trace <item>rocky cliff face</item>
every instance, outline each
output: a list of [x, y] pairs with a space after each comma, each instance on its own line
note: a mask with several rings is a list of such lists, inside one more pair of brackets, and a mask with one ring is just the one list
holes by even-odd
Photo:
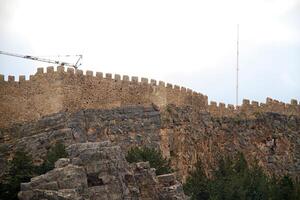
[[154, 106], [148, 107], [138, 106], [122, 107], [114, 109], [96, 109], [82, 110], [75, 113], [63, 112], [44, 117], [34, 122], [15, 125], [9, 128], [0, 129], [0, 164], [4, 169], [6, 161], [17, 148], [23, 149], [32, 155], [36, 163], [40, 163], [47, 150], [56, 142], [62, 142], [67, 146], [77, 143], [96, 142], [108, 140], [117, 145], [125, 152], [132, 146], [148, 146], [161, 149], [164, 155], [171, 158], [172, 164], [179, 179], [183, 181], [199, 157], [206, 166], [207, 174], [214, 167], [218, 158], [226, 154], [233, 154], [239, 151], [243, 152], [250, 163], [256, 160], [267, 172], [279, 175], [288, 174], [295, 177], [300, 175], [300, 118], [295, 115], [286, 115], [269, 112], [256, 113], [250, 116], [241, 113], [233, 116], [216, 116], [204, 111], [196, 111], [189, 106], [181, 107], [169, 105], [164, 109], [160, 110]]
[[[32, 179], [30, 183], [22, 185], [21, 199], [84, 199], [88, 198], [95, 199], [153, 199], [162, 198], [181, 199], [180, 186], [175, 180], [173, 175], [155, 177], [154, 172], [146, 164], [128, 165], [121, 154], [133, 146], [146, 146], [160, 149], [165, 157], [170, 158], [178, 179], [183, 182], [197, 160], [201, 159], [208, 175], [220, 156], [235, 154], [239, 151], [244, 153], [250, 163], [257, 162], [268, 172], [278, 175], [289, 174], [294, 177], [300, 176], [300, 106], [296, 99], [287, 104], [268, 98], [266, 103], [244, 100], [241, 106], [226, 105], [214, 102], [208, 103], [208, 97], [185, 88], [141, 78], [116, 75], [97, 73], [87, 71], [84, 76], [82, 70], [65, 69], [62, 65], [55, 71], [53, 67], [48, 67], [46, 74], [41, 67], [34, 76], [30, 76], [30, 80], [25, 80], [25, 76], [20, 76], [18, 81], [11, 75], [6, 82], [0, 73], [0, 169], [6, 169], [6, 163], [18, 148], [32, 155], [35, 164], [41, 164], [48, 149], [57, 142], [64, 143], [68, 148], [70, 157], [59, 161], [55, 169], [44, 175]], [[100, 142], [110, 141], [113, 145]], [[4, 171], [0, 170], [0, 177]]]
[[148, 162], [137, 163], [132, 165], [128, 164], [120, 147], [112, 145], [108, 140], [107, 142], [81, 143], [70, 145], [67, 150], [70, 158], [63, 158], [58, 160], [55, 165], [55, 169], [52, 170], [43, 175], [32, 178], [30, 183], [21, 183], [21, 191], [18, 195], [20, 200], [49, 199], [56, 200], [82, 200], [86, 199], [97, 200], [119, 200], [123, 199], [130, 200], [145, 200], [149, 199], [172, 200], [177, 200], [186, 199], [182, 189], [182, 185], [176, 180], [174, 174], [169, 174], [158, 176], [155, 175], [155, 169], [151, 169]]
[[300, 118], [292, 115], [284, 115], [270, 112], [266, 113], [257, 113], [251, 117], [240, 114], [229, 117], [217, 117], [205, 112], [196, 112], [189, 107], [184, 107], [168, 106], [164, 112], [162, 112], [161, 141], [165, 155], [172, 157], [173, 166], [179, 171], [178, 175], [184, 179], [187, 173], [193, 166], [197, 159], [201, 159], [206, 167], [208, 173], [216, 164], [217, 159], [222, 156], [235, 154], [237, 152], [243, 152], [250, 163], [258, 162], [268, 173], [278, 175], [290, 174], [292, 177], [300, 176]]
[[126, 107], [109, 110], [83, 110], [73, 114], [63, 112], [44, 117], [35, 122], [15, 125], [7, 129], [0, 129], [0, 142], [1, 158], [8, 157], [17, 149], [22, 149], [31, 154], [37, 164], [42, 162], [42, 158], [50, 147], [57, 142], [63, 143], [67, 146], [77, 143], [103, 141], [108, 140], [117, 144], [126, 152], [130, 147], [136, 145], [140, 146], [147, 145], [155, 148], [159, 148], [160, 139], [159, 136], [161, 123], [159, 111], [152, 107], [134, 106], [136, 107]]

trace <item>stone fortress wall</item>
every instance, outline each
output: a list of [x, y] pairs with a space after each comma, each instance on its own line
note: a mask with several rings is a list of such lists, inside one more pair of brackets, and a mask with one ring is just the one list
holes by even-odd
[[248, 116], [250, 116], [263, 112], [271, 112], [288, 115], [300, 115], [300, 105], [297, 100], [293, 99], [291, 100], [290, 104], [288, 103], [281, 102], [277, 100], [275, 100], [269, 97], [267, 97], [265, 103], [260, 103], [256, 101], [251, 101], [247, 99], [243, 99], [242, 105], [240, 106], [235, 106], [231, 104], [226, 105], [223, 103], [216, 104], [218, 103], [212, 100], [208, 106], [208, 111], [214, 115], [221, 116], [231, 116], [235, 115], [239, 113], [242, 113]]
[[111, 74], [104, 74], [97, 72], [95, 77], [92, 71], [86, 71], [85, 76], [82, 70], [75, 70], [69, 67], [66, 72], [65, 67], [57, 67], [56, 72], [53, 67], [48, 67], [45, 73], [43, 68], [39, 68], [36, 74], [31, 76], [29, 80], [25, 80], [25, 76], [20, 76], [17, 82], [13, 76], [9, 76], [6, 82], [3, 75], [0, 76], [0, 127], [5, 127], [17, 122], [37, 120], [42, 116], [63, 111], [73, 112], [82, 109], [108, 109], [118, 107], [133, 105], [142, 105], [144, 106], [154, 104], [160, 108], [168, 104], [183, 105], [192, 105], [200, 109], [205, 109], [207, 102], [207, 97], [184, 87], [174, 86], [153, 80], [149, 80], [145, 78], [138, 79], [138, 77], [121, 76], [116, 74], [113, 78]]
[[169, 157], [177, 175], [183, 181], [199, 157], [205, 164], [205, 168], [208, 173], [214, 168], [220, 155], [233, 155], [238, 151], [243, 152], [250, 163], [258, 159], [262, 167], [268, 172], [281, 175], [290, 174], [298, 178], [300, 170], [300, 142], [299, 138], [300, 112], [300, 106], [296, 100], [292, 100], [290, 105], [268, 98], [266, 103], [251, 102], [244, 99], [241, 106], [225, 105], [224, 103], [208, 102], [207, 96], [181, 87], [142, 78], [124, 76], [98, 73], [88, 71], [84, 74], [81, 70], [48, 67], [46, 73], [42, 67], [27, 80], [22, 75], [17, 82], [13, 76], [9, 76], [7, 81], [0, 75], [0, 168], [5, 169], [6, 163], [17, 149], [21, 149], [31, 154], [34, 159], [34, 163], [41, 163], [48, 149], [57, 142], [63, 142], [67, 147], [76, 143], [87, 142], [96, 142], [108, 140], [120, 146], [125, 153], [133, 146], [147, 146], [161, 149], [164, 156]]
[[222, 103], [210, 102], [209, 105], [207, 96], [179, 86], [170, 84], [162, 81], [150, 80], [146, 78], [130, 77], [126, 75], [122, 76], [115, 74], [114, 77], [108, 73], [104, 75], [100, 72], [93, 73], [92, 71], [87, 71], [84, 75], [82, 70], [75, 70], [71, 68], [66, 69], [62, 66], [58, 66], [55, 72], [54, 67], [48, 67], [45, 73], [43, 68], [38, 68], [36, 74], [30, 76], [29, 80], [25, 80], [25, 76], [19, 76], [19, 80], [15, 81], [15, 76], [8, 76], [8, 81], [5, 80], [3, 75], [0, 75], [0, 127], [8, 127], [15, 123], [36, 120], [43, 116], [55, 113], [62, 111], [73, 112], [83, 109], [107, 109], [125, 106], [136, 105], [154, 105], [161, 108], [169, 104], [173, 104], [177, 106], [190, 106], [197, 110], [208, 111], [212, 114], [221, 116], [234, 115], [238, 113], [253, 114], [260, 112], [277, 112], [283, 114], [299, 115], [300, 111], [300, 106], [296, 100], [291, 100], [291, 104], [287, 104], [268, 98], [266, 103], [259, 103], [254, 101], [244, 100], [242, 105], [237, 107]]

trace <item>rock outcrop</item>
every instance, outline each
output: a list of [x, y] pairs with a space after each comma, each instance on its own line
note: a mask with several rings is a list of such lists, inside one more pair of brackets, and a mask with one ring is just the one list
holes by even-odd
[[250, 165], [256, 162], [270, 175], [283, 175], [288, 174], [293, 177], [300, 177], [300, 118], [293, 115], [284, 115], [271, 112], [263, 113], [258, 113], [251, 117], [241, 114], [230, 117], [224, 116], [217, 117], [205, 112], [196, 112], [190, 107], [183, 107], [169, 106], [161, 115], [162, 122], [161, 129], [161, 143], [166, 156], [171, 156], [172, 164], [180, 177], [184, 180], [189, 170], [192, 169], [198, 158], [202, 160], [208, 173], [217, 165], [217, 159], [225, 155], [232, 155], [242, 151]]
[[[68, 149], [70, 157], [57, 161], [55, 169], [42, 176], [33, 178], [30, 183], [22, 184], [22, 191], [19, 196], [23, 199], [152, 199], [183, 199], [181, 186], [175, 179], [175, 174], [156, 177], [154, 172], [145, 162], [131, 166], [126, 163], [122, 153], [134, 146], [144, 146], [160, 149], [165, 157], [170, 158], [172, 166], [176, 172], [176, 178], [183, 182], [198, 159], [200, 158], [208, 175], [221, 156], [243, 152], [250, 164], [256, 161], [268, 174], [283, 175], [288, 174], [295, 178], [300, 176], [300, 104], [294, 98], [289, 105], [269, 98], [263, 103], [246, 100], [239, 106], [227, 105], [214, 102], [208, 103], [208, 97], [185, 88], [142, 78], [123, 76], [106, 74], [104, 78], [102, 73], [97, 72], [95, 77], [90, 70], [84, 76], [81, 70], [65, 69], [62, 65], [55, 71], [53, 67], [48, 67], [46, 74], [41, 67], [34, 76], [30, 76], [30, 80], [25, 80], [25, 76], [20, 76], [18, 82], [10, 75], [7, 82], [0, 73], [0, 170], [0, 178], [7, 167], [6, 163], [19, 148], [32, 156], [36, 165], [41, 164], [48, 150], [56, 143], [63, 143]], [[108, 140], [113, 143], [98, 143]]]
[[255, 160], [269, 173], [280, 175], [288, 174], [293, 177], [300, 176], [300, 117], [293, 115], [285, 115], [271, 112], [267, 113], [257, 113], [251, 117], [240, 114], [233, 116], [215, 116], [206, 111], [200, 112], [190, 107], [179, 107], [170, 105], [160, 111], [154, 106], [150, 107], [134, 106], [100, 110], [84, 110], [74, 113], [63, 112], [44, 117], [35, 122], [20, 124], [4, 129], [0, 129], [0, 166], [5, 168], [5, 160], [11, 157], [16, 149], [21, 149], [32, 155], [36, 164], [42, 163], [48, 149], [57, 142], [63, 142], [67, 147], [75, 143], [98, 142], [108, 140], [117, 145], [125, 152], [133, 146], [147, 146], [162, 150], [164, 156], [170, 158], [177, 177], [184, 181], [189, 171], [200, 157], [208, 173], [216, 164], [217, 159], [221, 156], [235, 153], [239, 151], [244, 153], [248, 161], [252, 164]]
[[181, 184], [175, 178], [175, 174], [169, 174], [158, 176], [155, 175], [155, 169], [150, 168], [148, 161], [129, 165], [126, 161], [123, 153], [120, 147], [112, 145], [109, 141], [104, 142], [86, 143], [81, 143], [70, 145], [67, 149], [69, 157], [60, 159], [55, 164], [55, 168], [43, 175], [32, 178], [30, 182], [21, 184], [21, 191], [18, 195], [20, 200], [36, 200], [40, 199], [63, 200], [82, 200], [86, 199], [97, 200], [117, 200], [121, 199], [132, 200], [148, 200], [152, 199], [171, 200], [175, 200], [186, 199]]
[[5, 160], [13, 154], [16, 149], [21, 149], [32, 155], [35, 164], [39, 164], [43, 162], [42, 158], [45, 156], [47, 151], [57, 142], [63, 143], [67, 146], [77, 143], [90, 142], [98, 142], [108, 140], [120, 146], [126, 152], [131, 146], [147, 146], [155, 148], [159, 148], [160, 140], [160, 112], [154, 107], [130, 106], [110, 110], [106, 109], [102, 110], [84, 110], [74, 113], [63, 112], [46, 116], [35, 122], [21, 124], [17, 124], [9, 128], [3, 129], [0, 128], [0, 166], [5, 167]]

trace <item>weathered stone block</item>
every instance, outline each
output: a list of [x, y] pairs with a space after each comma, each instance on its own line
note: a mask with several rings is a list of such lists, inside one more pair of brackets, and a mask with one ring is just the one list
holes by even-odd
[[122, 80], [121, 79], [121, 76], [119, 74], [115, 74], [114, 79], [118, 81]]
[[165, 82], [161, 81], [159, 81], [159, 86], [164, 87], [165, 87]]
[[146, 78], [141, 78], [141, 83], [146, 84], [148, 84], [148, 79]]
[[53, 73], [54, 71], [54, 67], [53, 66], [49, 66], [48, 68], [47, 66], [47, 73]]
[[233, 110], [234, 110], [234, 105], [230, 104], [228, 104], [228, 109]]
[[250, 101], [247, 99], [243, 99], [243, 105], [250, 105]]
[[102, 181], [103, 184], [107, 184], [111, 182], [111, 181], [115, 179], [116, 178], [107, 174], [103, 175], [100, 176], [99, 174], [98, 178]]
[[35, 189], [46, 190], [57, 190], [59, 189], [58, 185], [56, 181], [50, 181], [52, 182], [47, 182], [39, 185], [36, 187], [35, 188]]
[[138, 82], [138, 77], [134, 76], [132, 76], [131, 79], [132, 82]]
[[225, 103], [221, 103], [220, 101], [219, 106], [219, 108], [224, 109], [225, 107]]
[[30, 183], [21, 183], [20, 188], [22, 191], [31, 190], [32, 188]]
[[67, 166], [69, 163], [70, 165], [70, 159], [68, 158], [61, 158], [55, 162], [55, 168], [61, 168]]
[[210, 101], [210, 106], [217, 107], [217, 102], [213, 101]]
[[136, 164], [136, 168], [139, 169], [150, 169], [150, 165], [149, 162], [139, 162], [137, 163]]
[[25, 75], [20, 75], [19, 78], [19, 82], [24, 82], [26, 80]]
[[166, 174], [157, 176], [157, 178], [160, 184], [163, 184], [165, 186], [169, 186], [174, 185], [176, 180], [175, 175], [176, 174], [171, 173], [170, 174]]
[[196, 97], [196, 96], [200, 96], [199, 93], [198, 93], [194, 91], [193, 90], [192, 95]]
[[166, 87], [169, 88], [173, 88], [173, 85], [169, 83], [167, 83]]
[[176, 90], [180, 90], [180, 86], [176, 85], [174, 85], [174, 89]]
[[83, 71], [78, 69], [77, 70], [76, 68], [75, 73], [77, 76], [82, 76], [83, 75]]
[[14, 82], [15, 81], [15, 77], [10, 75], [8, 77], [8, 81], [10, 82]]
[[151, 85], [155, 86], [157, 83], [157, 81], [153, 79], [151, 79], [150, 82]]
[[74, 75], [75, 71], [74, 68], [67, 68], [67, 71], [68, 75]]
[[35, 74], [43, 74], [44, 72], [44, 68], [37, 68], [37, 73]]
[[112, 74], [110, 73], [106, 73], [105, 76], [106, 79], [112, 79]]
[[129, 81], [129, 76], [127, 75], [123, 75], [123, 79], [121, 80], [125, 81]]
[[258, 105], [260, 104], [256, 101], [252, 101], [251, 104], [256, 107], [260, 106]]
[[298, 103], [296, 99], [291, 99], [291, 105], [297, 105]]
[[96, 77], [102, 79], [103, 77], [103, 73], [101, 72], [96, 72]]
[[269, 97], [267, 97], [266, 100], [266, 104], [271, 104], [273, 101], [273, 99]]
[[60, 73], [64, 73], [65, 71], [65, 67], [63, 66], [58, 66], [57, 68], [57, 72]]
[[82, 160], [80, 158], [76, 157], [75, 157], [71, 159], [71, 163], [74, 165], [82, 166], [83, 164]]
[[93, 71], [87, 70], [86, 72], [86, 76], [93, 76]]

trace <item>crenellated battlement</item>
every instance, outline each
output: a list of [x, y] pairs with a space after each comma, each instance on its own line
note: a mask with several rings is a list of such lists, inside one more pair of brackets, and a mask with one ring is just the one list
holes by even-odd
[[227, 104], [221, 103], [220, 102], [217, 106], [217, 102], [213, 101], [212, 100], [208, 106], [208, 108], [209, 112], [215, 115], [222, 115], [227, 116], [234, 115], [239, 113], [243, 113], [247, 115], [253, 115], [257, 114], [261, 112], [274, 112], [282, 114], [293, 115], [299, 115], [300, 113], [300, 105], [297, 100], [293, 99], [291, 101], [289, 104], [275, 100], [269, 97], [268, 96], [265, 103], [260, 103], [256, 101], [251, 101], [245, 98], [240, 106], [235, 106], [231, 104], [225, 105]]
[[5, 126], [12, 123], [37, 119], [45, 115], [65, 110], [72, 112], [81, 109], [90, 109], [111, 108], [130, 105], [149, 105], [154, 104], [161, 108], [169, 104], [173, 104], [179, 106], [184, 105], [188, 105], [192, 106], [196, 109], [205, 110], [207, 107], [207, 96], [189, 89], [168, 83], [142, 77], [123, 75], [89, 71], [75, 70], [72, 68], [59, 67], [38, 68], [36, 73], [27, 79], [22, 74], [17, 81], [14, 76], [9, 76], [6, 82], [4, 75], [0, 75], [0, 93], [1, 97], [0, 104], [0, 127]]
[[31, 76], [27, 79], [26, 79], [25, 75], [20, 75], [18, 81], [16, 80], [14, 76], [9, 75], [6, 82], [4, 75], [0, 74], [0, 81], [10, 83], [14, 82], [15, 83], [20, 83], [20, 82], [36, 80], [43, 76], [47, 77], [52, 76], [54, 79], [56, 75], [61, 75], [78, 77], [85, 78], [96, 78], [100, 80], [109, 80], [127, 82], [130, 84], [138, 84], [142, 85], [155, 86], [164, 87], [167, 89], [171, 89], [178, 92], [187, 94], [193, 96], [203, 96], [207, 98], [206, 96], [200, 93], [194, 91], [190, 89], [186, 89], [185, 87], [181, 87], [177, 85], [173, 85], [169, 83], [166, 83], [162, 81], [157, 81], [153, 79], [150, 79], [142, 77], [140, 78], [136, 76], [131, 77], [127, 75], [122, 76], [118, 74], [105, 73], [99, 72], [94, 73], [93, 71], [87, 70], [84, 74], [83, 70], [77, 70], [79, 69], [74, 70], [74, 68], [66, 68], [62, 66], [57, 66], [56, 71], [54, 67], [47, 67], [45, 72], [43, 68], [38, 68], [36, 74]]
[[13, 123], [23, 121], [29, 121], [40, 118], [42, 116], [66, 110], [72, 112], [82, 109], [88, 109], [111, 108], [130, 105], [149, 105], [154, 104], [159, 107], [163, 107], [169, 104], [173, 104], [177, 106], [182, 106], [187, 105], [192, 107], [197, 110], [205, 110], [215, 115], [224, 116], [234, 115], [240, 112], [251, 115], [260, 112], [275, 112], [285, 114], [299, 115], [300, 111], [300, 106], [296, 100], [291, 100], [291, 104], [287, 104], [268, 98], [265, 103], [260, 103], [244, 99], [241, 106], [227, 105], [223, 103], [218, 104], [212, 101], [208, 105], [208, 97], [202, 94], [180, 86], [142, 77], [123, 75], [89, 71], [84, 72], [81, 70], [59, 66], [55, 69], [54, 67], [38, 68], [35, 75], [30, 75], [28, 79], [22, 74], [17, 81], [14, 76], [8, 76], [6, 81], [4, 75], [0, 75], [0, 127], [6, 126]]

